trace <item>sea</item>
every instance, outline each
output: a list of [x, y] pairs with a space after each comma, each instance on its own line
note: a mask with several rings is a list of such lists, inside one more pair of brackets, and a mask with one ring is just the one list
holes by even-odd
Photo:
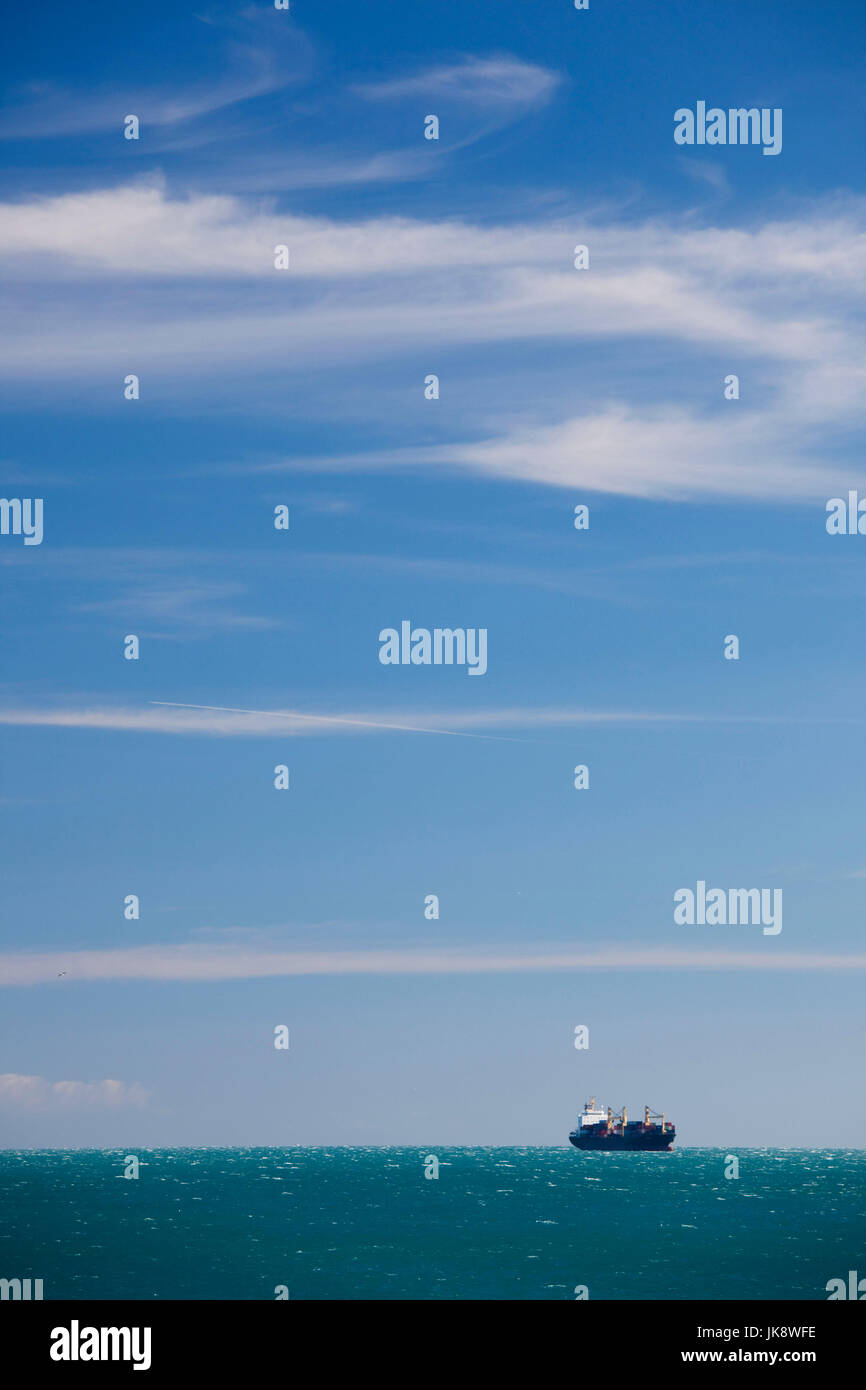
[[679, 1149], [663, 1154], [580, 1153], [570, 1148], [335, 1148], [0, 1151], [0, 1278], [42, 1278], [44, 1299], [325, 1300], [614, 1300], [827, 1299], [826, 1283], [855, 1269], [866, 1277], [866, 1152], [853, 1150]]

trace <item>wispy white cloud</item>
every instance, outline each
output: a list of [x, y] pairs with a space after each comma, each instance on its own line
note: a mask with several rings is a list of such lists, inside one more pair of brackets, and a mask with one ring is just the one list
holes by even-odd
[[79, 708], [0, 708], [0, 726], [60, 728], [215, 737], [311, 737], [360, 735], [386, 732], [461, 737], [492, 737], [491, 731], [536, 732], [596, 725], [673, 726], [682, 724], [847, 723], [858, 721], [777, 715], [737, 715], [708, 713], [513, 707], [497, 709], [320, 713], [286, 710], [245, 709], [173, 702], [151, 702], [150, 707], [94, 706]]
[[49, 82], [29, 82], [29, 89], [12, 91], [0, 121], [0, 138], [10, 140], [69, 137], [114, 128], [120, 137], [125, 114], [137, 114], [145, 128], [177, 125], [282, 89], [308, 74], [312, 64], [312, 48], [301, 30], [294, 26], [277, 30], [267, 23], [267, 16], [251, 8], [231, 17], [227, 25], [204, 21], [212, 31], [216, 47], [210, 56], [215, 74], [204, 80], [177, 86], [146, 86], [137, 81], [120, 79], [84, 90], [62, 89]]
[[[490, 403], [494, 428], [461, 432], [459, 408], [448, 414], [449, 440], [413, 448], [356, 452], [290, 462], [323, 470], [405, 468], [468, 470], [488, 476], [647, 497], [826, 497], [835, 440], [866, 422], [866, 345], [862, 315], [866, 290], [856, 271], [866, 252], [866, 200], [852, 199], [747, 229], [568, 221], [488, 226], [387, 217], [359, 221], [281, 214], [235, 197], [171, 198], [159, 183], [0, 206], [0, 260], [22, 280], [21, 299], [0, 330], [0, 369], [9, 381], [51, 372], [74, 380], [134, 358], [138, 370], [158, 379], [217, 369], [243, 375], [279, 366], [312, 372], [341, 364], [396, 359], [423, 348], [433, 359], [451, 346], [463, 352], [511, 343], [569, 345], [617, 342], [627, 360], [650, 341], [685, 363], [701, 351], [714, 366], [706, 402], [686, 405], [670, 386], [650, 405], [619, 399], [613, 387], [582, 410], [551, 421], [550, 410], [517, 409], [504, 372], [501, 409]], [[50, 325], [35, 315], [27, 289], [30, 278], [52, 295]], [[742, 400], [721, 405], [722, 370], [742, 375]], [[591, 246], [591, 269], [574, 272], [570, 252], [579, 240]], [[290, 246], [292, 270], [282, 275], [273, 269], [273, 247], [284, 242]], [[209, 278], [207, 311], [192, 282]], [[95, 279], [107, 287], [103, 297], [85, 286]]]
[[680, 166], [688, 176], [697, 181], [709, 185], [718, 195], [728, 197], [731, 192], [729, 180], [723, 167], [717, 164], [709, 164], [697, 159], [680, 156], [679, 161]]
[[319, 277], [365, 278], [458, 267], [514, 264], [567, 253], [568, 228], [535, 227], [487, 230], [457, 221], [430, 223], [403, 217], [379, 217], [357, 222], [271, 211], [265, 201], [202, 193], [183, 198], [170, 196], [160, 175], [108, 189], [62, 194], [0, 205], [0, 255], [30, 258], [34, 276], [42, 282], [73, 267], [82, 274], [117, 276], [130, 281], [152, 276], [244, 278], [250, 276], [274, 281], [273, 245], [287, 243], [293, 252], [291, 280]]
[[143, 621], [169, 624], [188, 640], [191, 631], [202, 636], [216, 630], [266, 630], [289, 625], [287, 621], [233, 611], [228, 602], [246, 593], [245, 585], [233, 582], [229, 583], [180, 581], [162, 584], [143, 582], [128, 587], [115, 597], [71, 604], [71, 611], [115, 614], [129, 625]]
[[71, 1081], [50, 1081], [40, 1076], [8, 1073], [0, 1075], [0, 1109], [48, 1112], [79, 1110], [112, 1109], [126, 1107], [141, 1108], [147, 1103], [149, 1093], [137, 1083], [128, 1084], [117, 1080], [107, 1079], [97, 1082]]
[[[117, 547], [56, 546], [40, 552], [38, 565], [27, 567], [27, 555], [7, 550], [0, 557], [0, 569], [15, 569], [30, 583], [47, 585], [58, 606], [68, 614], [105, 614], [140, 636], [190, 640], [209, 638], [216, 631], [254, 632], [295, 627], [294, 619], [244, 611], [241, 606], [249, 601], [249, 584], [226, 578], [228, 553], [151, 547], [132, 547], [127, 551]], [[231, 558], [246, 574], [256, 567], [266, 575], [273, 569], [273, 557], [261, 552], [234, 551]]]
[[[302, 190], [342, 188], [349, 191], [358, 186], [408, 182], [429, 178], [429, 161], [417, 145], [371, 154], [365, 149], [353, 156], [347, 155], [345, 148], [320, 147], [313, 153], [295, 149], [288, 154], [284, 148], [255, 150], [244, 148], [243, 157], [232, 155], [220, 149], [210, 162], [200, 158], [186, 173], [185, 184], [188, 191], [199, 189], [210, 191], [216, 186], [222, 194], [260, 194], [270, 196]], [[180, 142], [163, 139], [158, 154], [173, 153]]]
[[547, 103], [561, 81], [560, 75], [544, 67], [506, 54], [482, 58], [466, 55], [459, 62], [431, 66], [414, 74], [356, 85], [354, 90], [370, 101], [387, 101], [421, 98], [505, 110], [512, 113], [521, 112]]
[[[820, 496], [826, 488], [826, 466], [808, 454], [801, 420], [780, 418], [773, 413], [743, 409], [722, 423], [716, 418], [702, 419], [680, 407], [633, 410], [616, 404], [600, 412], [568, 419], [555, 425], [521, 426], [485, 440], [378, 453], [380, 467], [437, 465], [564, 488], [582, 487], [597, 492], [670, 500], [726, 495], [744, 498]], [[353, 467], [364, 466], [355, 455]]]
[[[162, 177], [157, 173], [133, 183], [0, 204], [0, 255], [38, 257], [38, 277], [44, 282], [63, 274], [64, 264], [74, 263], [96, 275], [134, 280], [155, 275], [244, 277], [253, 275], [274, 281], [272, 246], [281, 240], [295, 243], [290, 279], [323, 276], [366, 277], [479, 267], [568, 272], [557, 278], [530, 284], [546, 304], [556, 303], [565, 282], [573, 287], [572, 304], [591, 295], [593, 312], [600, 305], [618, 306], [619, 318], [609, 326], [627, 326], [630, 312], [653, 312], [660, 326], [677, 326], [685, 309], [713, 308], [732, 334], [752, 329], [769, 310], [772, 336], [759, 344], [780, 346], [776, 322], [780, 310], [804, 311], [817, 305], [816, 286], [841, 308], [848, 294], [865, 297], [857, 266], [866, 254], [866, 200], [850, 198], [748, 228], [691, 227], [663, 221], [618, 223], [582, 215], [548, 221], [480, 225], [454, 219], [432, 221], [383, 215], [360, 221], [274, 212], [264, 200], [199, 193], [184, 197], [170, 195]], [[593, 239], [591, 272], [573, 272], [571, 248], [584, 232]], [[807, 348], [809, 323], [800, 321], [792, 351]], [[755, 320], [743, 316], [750, 305], [762, 306]], [[719, 291], [731, 292], [732, 298], [719, 302]], [[658, 317], [667, 305], [668, 319]]]
[[[607, 970], [631, 971], [678, 970], [730, 971], [857, 971], [866, 969], [866, 952], [845, 953], [777, 951], [772, 944], [761, 943], [750, 949], [739, 949], [612, 946], [575, 948], [539, 947], [527, 951], [513, 948], [463, 949], [452, 948], [307, 951], [272, 950], [226, 945], [167, 945], [67, 952], [62, 957], [69, 974], [66, 989], [76, 981], [148, 980], [186, 982], [317, 975], [436, 975]], [[57, 952], [0, 953], [0, 986], [28, 986], [47, 983], [56, 975]]]

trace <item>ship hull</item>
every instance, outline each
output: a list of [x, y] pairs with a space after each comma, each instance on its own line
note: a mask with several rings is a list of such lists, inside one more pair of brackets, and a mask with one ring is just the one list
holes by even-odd
[[668, 1129], [663, 1132], [651, 1130], [643, 1133], [625, 1134], [613, 1132], [595, 1136], [588, 1133], [571, 1132], [568, 1139], [577, 1148], [583, 1151], [671, 1151], [675, 1137], [675, 1130]]

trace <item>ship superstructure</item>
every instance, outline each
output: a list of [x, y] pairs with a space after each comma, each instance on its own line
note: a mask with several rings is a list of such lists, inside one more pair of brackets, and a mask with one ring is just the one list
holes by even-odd
[[585, 1105], [584, 1110], [578, 1119], [577, 1126], [569, 1135], [570, 1143], [582, 1150], [623, 1151], [666, 1151], [672, 1148], [676, 1135], [675, 1125], [667, 1121], [664, 1113], [653, 1112], [645, 1105], [643, 1121], [628, 1121], [626, 1106], [619, 1115], [615, 1115], [609, 1107], [597, 1106], [593, 1096]]

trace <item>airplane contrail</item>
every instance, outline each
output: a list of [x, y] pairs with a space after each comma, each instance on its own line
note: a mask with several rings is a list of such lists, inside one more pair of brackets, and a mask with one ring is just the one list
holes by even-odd
[[527, 743], [536, 741], [431, 728], [422, 728], [400, 724], [394, 724], [334, 716], [321, 716], [289, 711], [257, 710], [162, 701], [149, 701], [148, 704], [166, 707], [191, 709], [214, 712], [234, 713], [342, 724], [375, 729], [477, 739], [488, 741], [498, 741]]

